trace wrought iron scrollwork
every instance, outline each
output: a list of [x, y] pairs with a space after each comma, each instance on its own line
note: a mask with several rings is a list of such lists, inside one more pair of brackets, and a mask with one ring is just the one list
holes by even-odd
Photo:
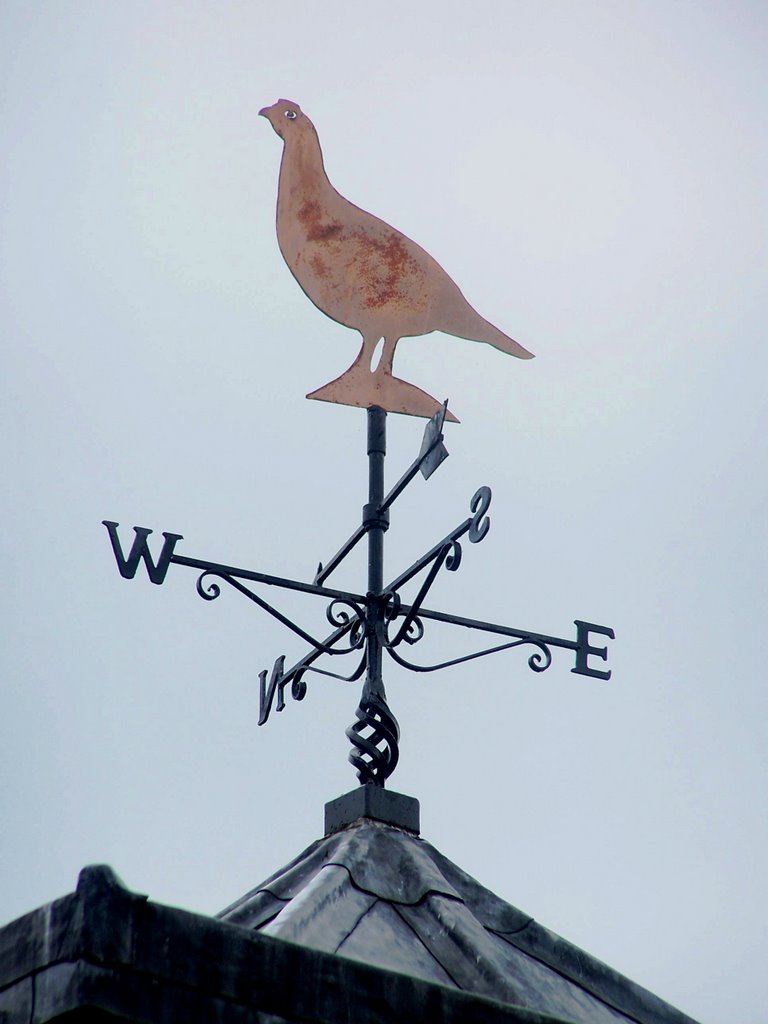
[[[221, 588], [218, 583], [214, 582], [215, 577], [221, 578], [217, 573], [210, 571], [204, 571], [198, 578], [196, 582], [196, 591], [201, 598], [207, 601], [211, 601], [217, 599], [221, 593]], [[207, 577], [213, 577], [210, 581], [204, 583]]]
[[386, 624], [385, 629], [383, 645], [384, 649], [390, 651], [404, 642], [410, 645], [415, 645], [425, 636], [425, 628], [422, 620], [417, 614], [413, 614], [399, 628], [395, 638], [390, 638], [389, 634], [390, 628], [389, 622]]
[[448, 550], [445, 556], [444, 565], [447, 571], [453, 572], [457, 571], [461, 563], [463, 553], [461, 543], [457, 540], [452, 540], [448, 546]]
[[365, 611], [353, 600], [336, 598], [326, 607], [326, 620], [335, 627], [349, 627], [349, 647], [335, 653], [349, 653], [362, 647], [365, 639]]
[[428, 578], [429, 583], [424, 592], [428, 590], [437, 573], [433, 563], [440, 562], [440, 568], [444, 564], [449, 571], [455, 571], [461, 563], [462, 552], [459, 539], [467, 534], [471, 543], [478, 543], [484, 539], [490, 528], [490, 517], [486, 514], [491, 502], [492, 495], [489, 487], [483, 486], [476, 491], [471, 500], [470, 505], [472, 516], [466, 519], [389, 584], [387, 591], [396, 593], [408, 582], [429, 565], [433, 565], [433, 570]]
[[529, 640], [521, 642], [532, 644], [540, 649], [532, 653], [528, 659], [528, 665], [533, 671], [539, 673], [548, 669], [552, 663], [552, 656], [550, 647], [542, 642]]
[[315, 667], [311, 665], [305, 665], [301, 667], [300, 672], [311, 672], [329, 678], [338, 680], [344, 682], [353, 682], [359, 680], [362, 676], [366, 668], [367, 662], [366, 654], [364, 654], [353, 672], [346, 675]]
[[[314, 667], [311, 662], [313, 657], [323, 653], [321, 650], [310, 653], [304, 660], [285, 673], [284, 669], [285, 655], [276, 659], [268, 683], [267, 683], [268, 670], [262, 670], [259, 674], [259, 725], [265, 724], [271, 714], [273, 703], [275, 711], [280, 712], [285, 708], [284, 692], [287, 685], [291, 683], [291, 698], [296, 701], [303, 701], [307, 692], [307, 684], [304, 677], [308, 671], [327, 677], [346, 682], [356, 681], [362, 676], [366, 666], [366, 658], [364, 654], [355, 670], [350, 675], [343, 675]], [[339, 653], [349, 653], [349, 651], [343, 651]]]
[[[615, 638], [611, 628], [576, 619], [576, 637], [573, 641], [424, 608], [424, 602], [440, 571], [457, 572], [463, 560], [462, 538], [475, 545], [487, 537], [491, 522], [488, 512], [492, 498], [490, 487], [478, 487], [469, 502], [471, 514], [386, 586], [383, 577], [383, 543], [392, 504], [419, 472], [427, 479], [447, 455], [441, 434], [448, 403], [428, 422], [420, 454], [388, 493], [384, 494], [384, 458], [386, 454], [386, 412], [375, 406], [368, 409], [369, 488], [360, 526], [328, 562], [319, 565], [312, 584], [177, 554], [176, 546], [182, 535], [165, 533], [162, 551], [153, 559], [147, 542], [152, 530], [134, 526], [135, 539], [127, 556], [117, 536], [118, 523], [104, 519], [120, 575], [132, 580], [143, 561], [151, 583], [162, 584], [171, 565], [184, 565], [199, 573], [195, 586], [199, 597], [210, 602], [220, 597], [225, 582], [309, 644], [309, 650], [286, 671], [284, 654], [276, 659], [271, 669], [259, 672], [259, 725], [265, 724], [272, 710], [283, 711], [287, 686], [294, 701], [306, 697], [309, 672], [347, 682], [366, 678], [355, 722], [345, 731], [354, 749], [348, 754], [362, 784], [383, 785], [398, 764], [399, 725], [387, 704], [381, 670], [384, 651], [401, 667], [417, 673], [433, 672], [514, 648], [533, 648], [526, 661], [531, 670], [540, 674], [552, 665], [552, 647], [569, 650], [576, 657], [572, 673], [608, 680], [611, 672], [594, 664], [596, 659], [605, 662], [608, 651], [595, 637]], [[495, 645], [434, 664], [418, 664], [403, 657], [400, 651], [417, 645], [425, 636], [426, 621], [437, 621], [495, 636]], [[319, 640], [249, 588], [254, 584], [322, 597], [326, 602], [325, 616], [333, 631]], [[331, 589], [324, 582], [363, 538], [368, 540], [368, 580], [365, 594]], [[356, 653], [357, 666], [347, 675], [315, 666], [321, 657]], [[412, 604], [403, 603], [401, 590], [421, 572], [425, 572]]]
[[[319, 653], [333, 655], [346, 654], [361, 647], [360, 631], [365, 615], [362, 606], [356, 602], [352, 596], [335, 597], [327, 608], [326, 617], [331, 624], [343, 629], [344, 634], [350, 633], [350, 647], [342, 648], [335, 646], [335, 638], [319, 640], [303, 629], [261, 597], [245, 586], [231, 574], [221, 571], [208, 569], [204, 571], [197, 580], [196, 588], [198, 595], [208, 602], [217, 599], [221, 593], [221, 588], [217, 580], [224, 581], [266, 611], [293, 632], [312, 645]], [[333, 611], [335, 605], [345, 605], [352, 610], [352, 614], [346, 611]]]
[[538, 673], [545, 671], [552, 664], [552, 655], [549, 646], [542, 641], [530, 638], [522, 638], [517, 640], [501, 644], [462, 656], [431, 665], [420, 665], [409, 661], [404, 658], [391, 647], [387, 647], [387, 652], [394, 661], [402, 667], [414, 672], [427, 673], [454, 666], [492, 654], [522, 646], [531, 645], [537, 648], [528, 658], [528, 664], [531, 669]]
[[[289, 671], [284, 671], [284, 657], [277, 660], [267, 684], [267, 671], [260, 673], [260, 725], [266, 721], [275, 698], [277, 711], [284, 709], [284, 689], [290, 682], [292, 695], [297, 701], [304, 698], [307, 688], [305, 676], [309, 672], [344, 681], [354, 681], [367, 672], [367, 680], [354, 723], [345, 732], [353, 747], [349, 757], [361, 783], [384, 784], [398, 762], [399, 726], [387, 704], [380, 673], [382, 652], [386, 650], [396, 663], [411, 671], [421, 673], [433, 672], [512, 648], [533, 645], [536, 649], [527, 660], [532, 671], [542, 672], [552, 663], [549, 645], [541, 637], [519, 634], [503, 642], [463, 656], [428, 665], [417, 664], [402, 656], [397, 650], [403, 643], [413, 647], [425, 637], [424, 617], [420, 614], [425, 599], [442, 568], [455, 573], [461, 565], [463, 553], [461, 538], [466, 536], [471, 544], [481, 543], [490, 529], [491, 488], [480, 487], [470, 501], [471, 515], [381, 592], [369, 592], [362, 601], [348, 595], [334, 597], [326, 607], [326, 619], [336, 630], [330, 637], [320, 642], [290, 623], [292, 629], [312, 642], [313, 650]], [[362, 649], [363, 655], [355, 670], [348, 676], [316, 667], [312, 663], [324, 653], [345, 654]], [[422, 570], [427, 570], [413, 604], [404, 606], [399, 590]], [[229, 576], [218, 576], [242, 591], [282, 621], [281, 614]], [[218, 596], [220, 588], [216, 582], [202, 583], [208, 572], [198, 582], [198, 592], [209, 601]], [[490, 624], [475, 624], [441, 615], [447, 621], [484, 628]], [[320, 569], [315, 582], [325, 577]]]

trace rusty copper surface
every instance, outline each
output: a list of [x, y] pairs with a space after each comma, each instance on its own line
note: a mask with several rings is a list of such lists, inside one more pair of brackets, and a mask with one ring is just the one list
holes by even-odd
[[[282, 99], [258, 112], [267, 118], [284, 143], [277, 200], [277, 234], [280, 250], [291, 272], [312, 302], [331, 319], [360, 332], [364, 342], [348, 371], [306, 397], [365, 408], [377, 405], [389, 411], [430, 418], [442, 405], [419, 388], [394, 376], [391, 368], [397, 344], [401, 337], [418, 336], [436, 331], [487, 344], [518, 358], [530, 359], [532, 354], [483, 318], [470, 305], [452, 279], [427, 252], [402, 233], [348, 201], [336, 191], [327, 178], [317, 133], [312, 123], [296, 103]], [[375, 363], [378, 343], [383, 339], [381, 358]]]

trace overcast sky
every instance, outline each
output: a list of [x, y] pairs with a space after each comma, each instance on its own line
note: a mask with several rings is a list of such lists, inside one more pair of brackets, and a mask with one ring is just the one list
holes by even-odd
[[[353, 720], [359, 686], [311, 678], [308, 696], [258, 729], [258, 671], [304, 647], [235, 591], [201, 602], [192, 570], [173, 567], [163, 587], [119, 578], [101, 519], [183, 534], [178, 553], [308, 580], [358, 523], [366, 488], [365, 413], [303, 398], [349, 366], [360, 338], [317, 312], [295, 283], [276, 248], [274, 214], [281, 143], [257, 110], [283, 96], [298, 101], [317, 126], [330, 178], [342, 194], [403, 230], [439, 260], [482, 314], [537, 355], [532, 363], [441, 334], [401, 342], [395, 371], [452, 406], [462, 423], [445, 429], [450, 457], [427, 484], [419, 478], [394, 508], [385, 557], [391, 577], [461, 521], [479, 484], [492, 486], [491, 531], [431, 592], [430, 606], [570, 638], [577, 618], [613, 626], [610, 683], [574, 675], [564, 651], [538, 676], [515, 651], [426, 677], [388, 666], [387, 693], [402, 730], [401, 761], [390, 787], [421, 799], [423, 836], [500, 896], [706, 1024], [765, 1021], [767, 795], [766, 316], [768, 7], [756, 2], [502, 2], [314, 3], [5, 1], [0, 8], [2, 434], [4, 458], [0, 723], [0, 922], [73, 890], [82, 865], [108, 861], [131, 889], [205, 914], [220, 910], [322, 835], [323, 803], [356, 786], [343, 729]], [[418, 453], [424, 421], [389, 416], [389, 481]], [[312, 628], [323, 628], [324, 602], [267, 595]], [[432, 650], [470, 651], [474, 638], [430, 630]], [[361, 558], [328, 582], [364, 589]]]

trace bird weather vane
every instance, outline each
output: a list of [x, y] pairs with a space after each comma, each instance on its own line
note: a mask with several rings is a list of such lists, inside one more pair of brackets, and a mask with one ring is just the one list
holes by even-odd
[[[442, 434], [445, 420], [458, 422], [449, 409], [416, 386], [393, 375], [392, 364], [398, 340], [437, 331], [488, 344], [508, 354], [529, 360], [533, 355], [479, 315], [439, 264], [406, 236], [343, 198], [328, 181], [315, 128], [296, 103], [282, 100], [260, 111], [284, 142], [277, 201], [277, 234], [280, 250], [293, 275], [313, 303], [332, 319], [361, 333], [363, 345], [349, 370], [306, 397], [367, 409], [368, 498], [360, 525], [326, 564], [320, 563], [311, 583], [185, 556], [175, 550], [183, 535], [166, 532], [160, 552], [153, 558], [148, 539], [153, 530], [136, 526], [130, 551], [125, 555], [116, 522], [104, 519], [120, 575], [132, 580], [143, 562], [152, 583], [162, 585], [172, 564], [197, 570], [196, 592], [208, 602], [220, 597], [223, 583], [238, 591], [308, 644], [309, 649], [287, 669], [284, 654], [259, 675], [259, 725], [265, 725], [272, 711], [284, 711], [286, 689], [296, 702], [305, 698], [310, 673], [347, 682], [364, 681], [355, 722], [345, 731], [353, 747], [349, 755], [360, 783], [383, 786], [398, 764], [399, 726], [387, 703], [383, 677], [384, 654], [410, 672], [428, 673], [515, 648], [529, 648], [528, 667], [540, 674], [552, 664], [552, 647], [572, 652], [574, 673], [607, 681], [612, 673], [594, 662], [607, 660], [607, 647], [592, 641], [595, 636], [614, 639], [613, 629], [576, 618], [576, 638], [568, 639], [425, 608], [426, 597], [441, 571], [457, 572], [462, 559], [462, 538], [475, 545], [485, 539], [490, 527], [491, 488], [483, 485], [471, 497], [468, 516], [397, 577], [385, 583], [383, 572], [384, 539], [393, 504], [419, 473], [427, 480], [448, 455]], [[420, 452], [392, 488], [384, 493], [387, 412], [428, 418]], [[427, 665], [404, 655], [424, 638], [429, 622], [439, 622], [496, 638], [493, 642], [464, 655]], [[254, 585], [309, 594], [324, 598], [330, 633], [318, 638], [288, 617], [254, 589]], [[364, 593], [330, 588], [325, 582], [365, 537], [368, 549], [367, 587]], [[347, 674], [320, 667], [317, 661], [350, 656], [355, 667]], [[412, 603], [403, 601], [402, 590], [419, 577], [422, 581]], [[383, 341], [381, 359], [374, 365], [377, 346]]]
[[[431, 418], [441, 404], [415, 386], [392, 375], [395, 349], [400, 339], [439, 331], [469, 340], [486, 343], [506, 353], [527, 360], [534, 356], [478, 314], [444, 270], [427, 252], [402, 233], [346, 200], [333, 188], [325, 172], [321, 148], [314, 125], [297, 104], [283, 99], [260, 111], [284, 143], [279, 178], [276, 224], [279, 248], [291, 272], [312, 302], [334, 321], [361, 332], [363, 343], [353, 364], [339, 377], [306, 397], [365, 408], [377, 406], [387, 411]], [[379, 363], [373, 367], [378, 345], [384, 339]]]

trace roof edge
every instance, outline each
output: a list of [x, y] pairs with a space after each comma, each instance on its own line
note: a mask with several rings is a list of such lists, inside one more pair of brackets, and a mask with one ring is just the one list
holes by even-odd
[[225, 1018], [238, 1024], [248, 1024], [263, 1013], [287, 1022], [300, 1020], [308, 1024], [375, 1024], [382, 1019], [407, 1019], [417, 1024], [554, 1024], [560, 1019], [308, 948], [185, 911], [150, 902], [122, 887], [115, 876], [102, 869], [83, 869], [77, 891], [0, 928], [0, 1018], [15, 1021], [34, 1019], [47, 1024], [70, 1012], [75, 1020], [107, 1018], [118, 1024], [183, 1020], [190, 1024], [204, 1024]]

